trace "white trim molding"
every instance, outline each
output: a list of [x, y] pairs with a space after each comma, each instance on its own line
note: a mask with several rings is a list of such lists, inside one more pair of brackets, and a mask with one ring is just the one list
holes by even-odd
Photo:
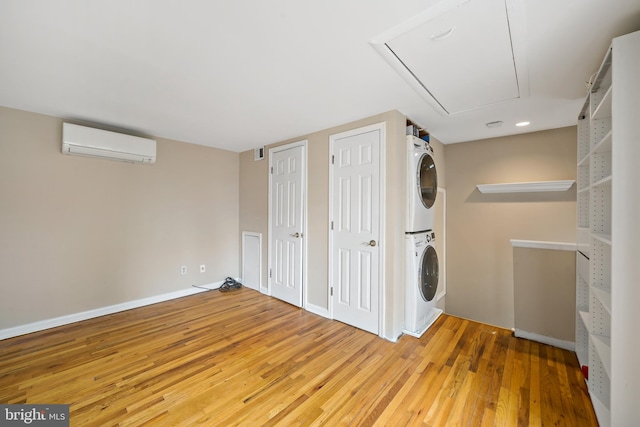
[[304, 309], [309, 312], [320, 316], [329, 319], [331, 319], [330, 314], [328, 308], [321, 307], [317, 305], [307, 302], [306, 303]]
[[131, 301], [82, 312], [67, 315], [0, 330], [0, 340], [40, 331], [81, 321], [115, 313], [183, 297], [192, 295], [209, 290], [217, 289], [224, 282], [219, 282], [181, 290], [173, 292]]
[[542, 335], [517, 329], [514, 329], [514, 336], [530, 340], [557, 347], [571, 351], [575, 351], [575, 342], [571, 341], [566, 341], [555, 338]]

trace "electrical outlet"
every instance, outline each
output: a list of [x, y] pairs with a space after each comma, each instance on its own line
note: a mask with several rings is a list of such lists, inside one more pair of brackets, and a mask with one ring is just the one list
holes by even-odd
[[187, 266], [182, 266], [181, 269], [181, 275], [186, 275], [187, 273]]
[[200, 272], [203, 273], [206, 271], [206, 266], [207, 265], [203, 264], [201, 265], [200, 266]]

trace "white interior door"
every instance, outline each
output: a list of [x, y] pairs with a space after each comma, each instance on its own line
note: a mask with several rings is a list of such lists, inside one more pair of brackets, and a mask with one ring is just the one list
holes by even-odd
[[379, 125], [352, 132], [331, 136], [332, 168], [332, 197], [331, 276], [332, 292], [331, 301], [333, 317], [338, 320], [376, 334], [379, 332], [380, 244], [381, 184], [380, 163], [380, 151], [382, 131]]
[[302, 307], [303, 278], [304, 230], [304, 145], [298, 145], [290, 148], [283, 148], [279, 147], [270, 151], [270, 261], [270, 272], [269, 276], [271, 295], [299, 307]]

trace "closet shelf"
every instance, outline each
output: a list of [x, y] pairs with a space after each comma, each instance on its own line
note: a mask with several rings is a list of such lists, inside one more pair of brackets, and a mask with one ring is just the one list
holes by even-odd
[[611, 94], [612, 90], [612, 87], [609, 87], [605, 93], [601, 100], [593, 112], [592, 119], [608, 118], [612, 116], [612, 98]]
[[601, 242], [607, 245], [611, 246], [612, 244], [611, 234], [599, 233], [591, 233], [592, 237]]
[[610, 425], [608, 424], [603, 424], [607, 421], [611, 419], [611, 415], [609, 407], [603, 403], [596, 393], [590, 395], [594, 409], [596, 413], [598, 420], [603, 420], [601, 425]]
[[592, 184], [592, 188], [604, 187], [611, 186], [612, 177], [613, 176], [609, 175]]
[[611, 373], [611, 343], [610, 338], [598, 335], [591, 335], [594, 346], [602, 364], [606, 374], [610, 379]]
[[589, 165], [590, 161], [590, 156], [588, 152], [587, 155], [578, 162], [578, 166], [580, 167], [583, 166], [585, 167]]
[[612, 150], [612, 130], [609, 130], [606, 135], [602, 138], [602, 140], [598, 142], [594, 148], [593, 147], [592, 153], [598, 153], [611, 152]]
[[593, 293], [600, 302], [605, 309], [610, 316], [611, 314], [611, 290], [602, 289], [596, 286], [590, 286]]
[[581, 319], [587, 330], [588, 332], [589, 330], [590, 323], [589, 320], [589, 312], [585, 311], [579, 311], [579, 315]]
[[512, 183], [494, 184], [479, 184], [476, 186], [481, 193], [489, 194], [490, 193], [507, 193], [530, 192], [543, 192], [566, 191], [575, 183], [575, 180], [562, 180], [558, 181], [547, 181], [525, 182]]

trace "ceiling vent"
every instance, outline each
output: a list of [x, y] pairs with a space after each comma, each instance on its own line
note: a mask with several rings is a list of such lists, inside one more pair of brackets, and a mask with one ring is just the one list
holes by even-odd
[[526, 96], [530, 93], [524, 45], [524, 13], [522, 0], [443, 0], [420, 14], [376, 37], [371, 43], [386, 60], [438, 111], [445, 115], [455, 114]]

